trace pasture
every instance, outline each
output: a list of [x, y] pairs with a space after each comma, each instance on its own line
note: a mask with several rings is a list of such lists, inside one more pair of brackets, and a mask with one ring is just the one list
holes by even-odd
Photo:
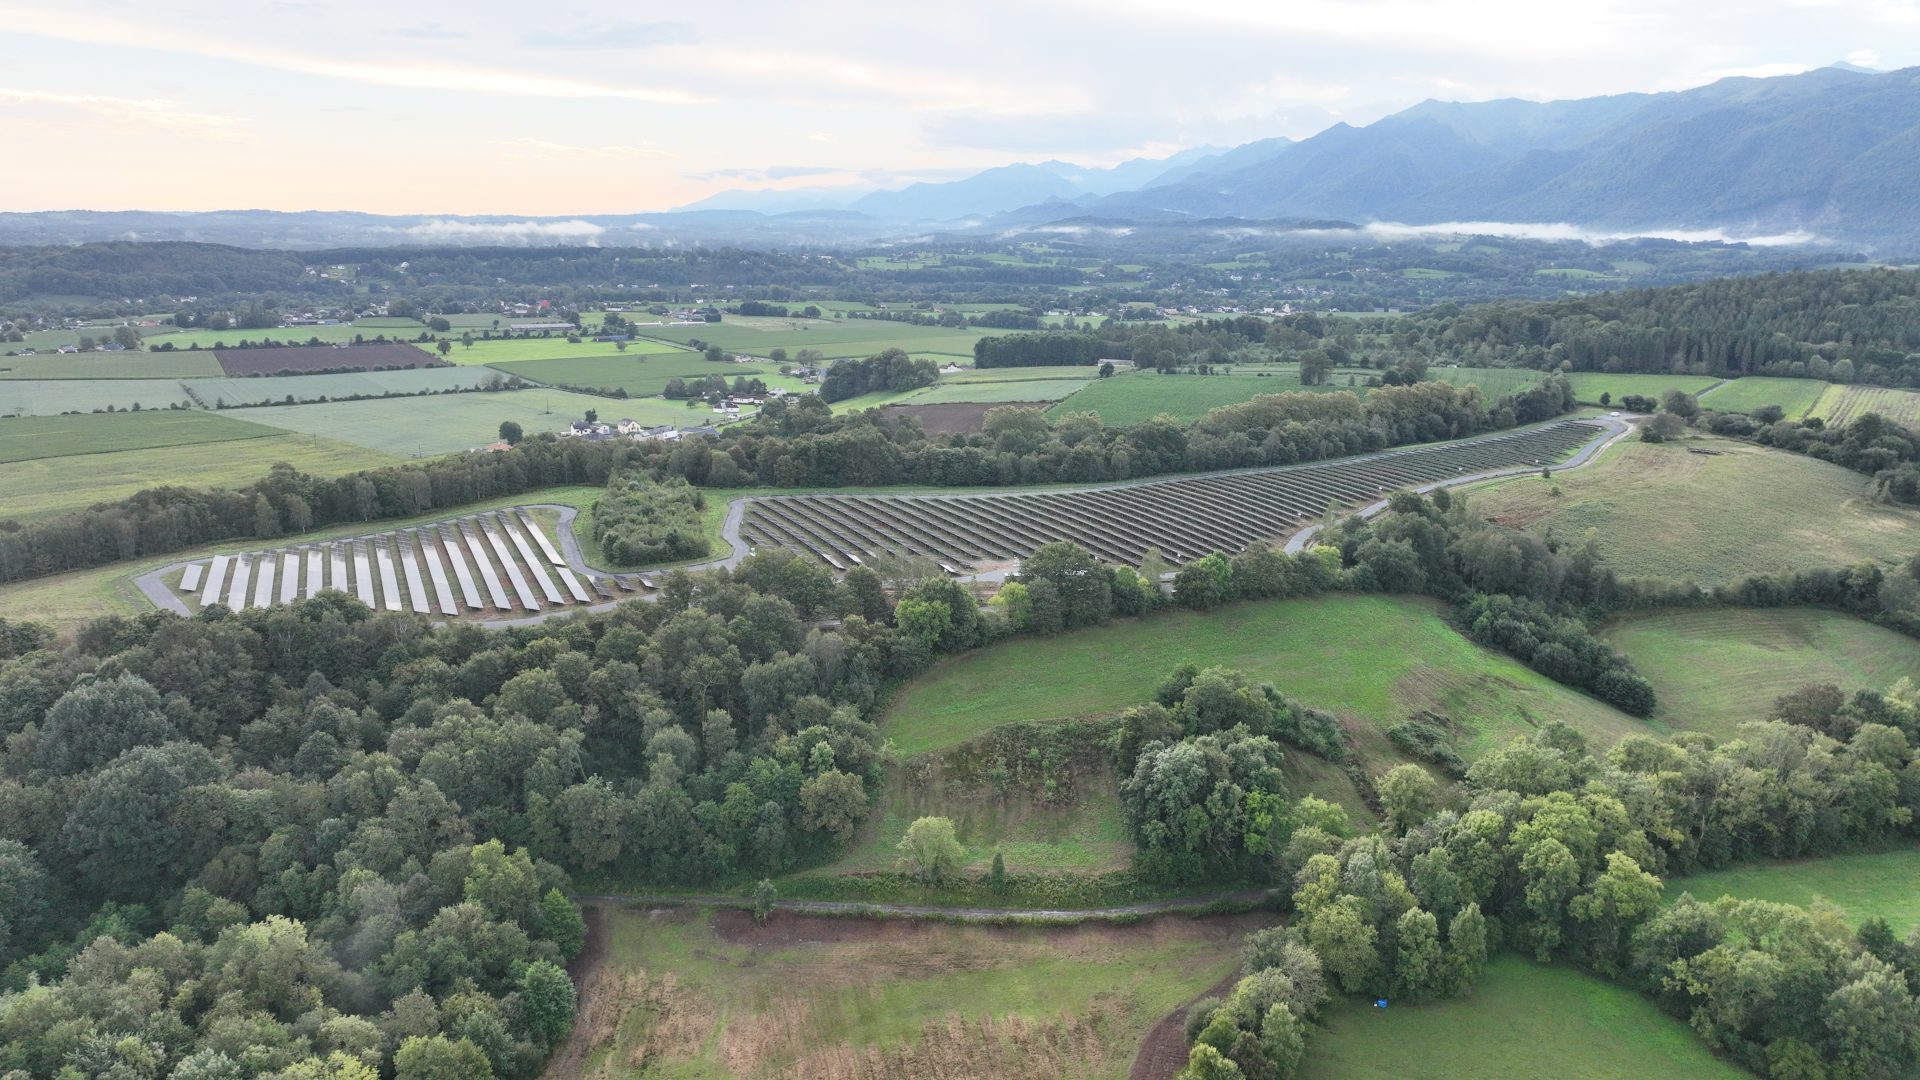
[[1705, 873], [1667, 881], [1665, 899], [1672, 903], [1684, 890], [1703, 902], [1727, 896], [1812, 907], [1819, 900], [1837, 907], [1850, 924], [1857, 925], [1868, 918], [1885, 918], [1897, 936], [1904, 937], [1920, 923], [1920, 890], [1914, 887], [1920, 879], [1920, 848], [1908, 847], [1879, 852], [1867, 852], [1761, 863]]
[[629, 416], [648, 424], [708, 423], [715, 415], [708, 410], [644, 400], [617, 401], [558, 390], [528, 389], [501, 393], [465, 393], [394, 399], [282, 406], [251, 412], [249, 418], [284, 430], [324, 436], [400, 457], [433, 456], [481, 447], [497, 440], [499, 424], [507, 419], [519, 422], [527, 434], [559, 430], [593, 409], [607, 422]]
[[218, 349], [213, 353], [227, 376], [270, 376], [288, 373], [316, 373], [349, 369], [356, 370], [406, 369], [443, 366], [446, 362], [427, 349], [405, 344], [362, 344], [342, 346], [295, 346], [243, 349]]
[[1098, 377], [1096, 365], [1058, 365], [1048, 366], [989, 368], [980, 369], [968, 368], [954, 372], [943, 373], [940, 377], [940, 385], [982, 382], [1001, 382], [1025, 380], [1078, 380], [1084, 382]]
[[1511, 953], [1494, 957], [1469, 996], [1416, 1005], [1396, 1000], [1384, 1011], [1361, 999], [1336, 1000], [1321, 1018], [1323, 1029], [1311, 1035], [1298, 1077], [1304, 1080], [1399, 1080], [1415, 1076], [1493, 1078], [1581, 1077], [1585, 1080], [1685, 1080], [1748, 1077], [1748, 1072], [1715, 1057], [1685, 1022], [1666, 1015], [1648, 998], [1565, 964], [1540, 964]]
[[395, 457], [335, 439], [284, 433], [269, 427], [272, 436], [246, 439], [244, 446], [219, 442], [42, 458], [11, 463], [0, 471], [0, 503], [6, 517], [29, 520], [56, 516], [100, 502], [118, 500], [152, 487], [184, 484], [200, 487], [239, 487], [263, 478], [271, 465], [283, 461], [306, 473], [331, 476], [392, 463]]
[[594, 912], [593, 962], [585, 973], [576, 1024], [548, 1067], [547, 1076], [610, 1078], [632, 1075], [637, 1060], [651, 1073], [678, 1077], [777, 1076], [846, 1080], [874, 1075], [1003, 1078], [1126, 1078], [1142, 1040], [1153, 1025], [1237, 969], [1239, 938], [1265, 921], [1257, 916], [1158, 919], [1127, 927], [1001, 928], [920, 922], [826, 919], [777, 912], [762, 926], [742, 911], [649, 911], [608, 908]]
[[711, 363], [697, 353], [675, 350], [668, 354], [627, 354], [502, 362], [493, 365], [495, 370], [535, 382], [611, 390], [623, 389], [633, 397], [659, 396], [670, 379], [678, 378], [689, 381], [719, 375], [730, 383], [737, 378], [759, 378], [770, 386], [796, 391], [806, 385], [799, 380], [778, 375], [778, 365], [766, 364]]
[[976, 380], [944, 382], [922, 390], [902, 403], [921, 405], [964, 403], [1051, 402], [1062, 400], [1089, 385], [1085, 379], [1024, 379], [1001, 381]]
[[470, 346], [462, 344], [457, 332], [451, 336], [455, 347], [445, 358], [449, 362], [462, 365], [481, 365], [541, 360], [593, 359], [653, 356], [689, 356], [687, 350], [667, 343], [641, 339], [629, 341], [624, 352], [616, 343], [587, 340], [571, 343], [564, 336], [477, 340]]
[[916, 758], [895, 769], [850, 849], [819, 871], [830, 875], [888, 870], [898, 862], [897, 846], [914, 820], [927, 815], [951, 818], [965, 853], [962, 867], [971, 872], [987, 872], [997, 851], [1009, 872], [1048, 871], [1101, 872], [1126, 869], [1133, 851], [1118, 798], [1118, 778], [1108, 769], [1074, 778], [1075, 797], [1044, 803], [1018, 792], [1002, 799], [989, 792], [958, 791], [937, 781], [938, 763]]
[[0, 420], [0, 465], [39, 459], [132, 451], [250, 439], [281, 437], [283, 433], [273, 428], [199, 411], [151, 410], [136, 413], [41, 417], [19, 417]]
[[1723, 737], [1733, 736], [1742, 722], [1765, 719], [1775, 698], [1808, 683], [1836, 683], [1846, 691], [1887, 688], [1901, 678], [1920, 680], [1920, 643], [1887, 629], [1842, 614], [1808, 609], [1714, 609], [1667, 612], [1626, 618], [1605, 627], [1600, 636], [1629, 659], [1654, 688], [1659, 701], [1654, 720]]
[[0, 416], [49, 416], [72, 412], [87, 413], [110, 409], [127, 410], [137, 405], [145, 409], [164, 409], [171, 405], [191, 405], [191, 400], [177, 379], [22, 379], [0, 382]]
[[[1472, 489], [1467, 500], [1476, 513], [1498, 523], [1574, 543], [1591, 534], [1607, 564], [1623, 575], [1693, 580], [1704, 585], [1725, 584], [1752, 574], [1872, 561], [1891, 563], [1920, 550], [1920, 513], [1871, 501], [1871, 479], [1836, 465], [1799, 455], [1719, 438], [1653, 445], [1630, 439], [1610, 447], [1596, 461], [1545, 480], [1535, 476], [1515, 477]], [[1689, 445], [1720, 451], [1717, 456], [1688, 453]]]
[[1920, 430], [1920, 392], [1888, 388], [1851, 385], [1832, 385], [1827, 387], [1809, 414], [1832, 424], [1847, 423], [1868, 411], [1907, 427]]
[[1599, 404], [1602, 393], [1611, 394], [1611, 403], [1617, 407], [1622, 396], [1639, 395], [1657, 399], [1670, 389], [1678, 389], [1689, 394], [1700, 394], [1722, 381], [1708, 376], [1645, 374], [1613, 374], [1593, 372], [1574, 372], [1568, 376], [1577, 401], [1586, 404]]
[[649, 338], [679, 343], [697, 340], [731, 351], [763, 356], [776, 347], [786, 348], [791, 355], [803, 347], [821, 352], [828, 359], [870, 356], [890, 347], [951, 360], [971, 358], [974, 343], [978, 338], [1006, 331], [918, 326], [909, 323], [864, 319], [820, 319], [728, 316], [720, 323], [686, 326], [640, 327], [637, 332]]
[[1564, 720], [1604, 746], [1631, 732], [1659, 730], [1541, 676], [1505, 655], [1480, 648], [1448, 626], [1439, 603], [1422, 598], [1334, 595], [1309, 599], [1242, 603], [1207, 613], [1180, 612], [1110, 624], [1057, 637], [998, 644], [944, 661], [904, 687], [883, 719], [883, 733], [908, 755], [954, 746], [1009, 721], [1105, 717], [1149, 700], [1165, 675], [1184, 661], [1239, 669], [1301, 703], [1335, 712], [1347, 720], [1363, 751], [1383, 768], [1400, 762], [1380, 729], [1425, 708], [1452, 718], [1463, 754], [1474, 757], [1551, 718]]
[[218, 361], [209, 353], [121, 351], [66, 354], [45, 353], [32, 356], [0, 357], [0, 381], [21, 380], [99, 379], [171, 379], [218, 376], [222, 374]]
[[204, 407], [258, 405], [310, 402], [346, 398], [464, 391], [491, 384], [504, 386], [509, 376], [486, 368], [432, 367], [428, 368], [269, 377], [189, 379], [181, 383]]
[[1457, 386], [1475, 385], [1480, 387], [1489, 402], [1524, 389], [1543, 380], [1546, 373], [1530, 369], [1514, 368], [1435, 367], [1428, 368], [1427, 379], [1444, 381]]
[[1764, 406], [1773, 405], [1780, 406], [1786, 419], [1799, 419], [1807, 415], [1821, 399], [1828, 386], [1825, 382], [1813, 379], [1748, 376], [1726, 381], [1701, 395], [1699, 401], [1702, 407], [1731, 412], [1749, 413]]
[[370, 319], [351, 324], [287, 326], [256, 329], [213, 330], [200, 328], [180, 329], [169, 326], [142, 328], [143, 340], [159, 343], [171, 343], [176, 350], [234, 348], [242, 341], [254, 343], [275, 342], [287, 345], [306, 345], [316, 342], [325, 345], [353, 343], [357, 340], [370, 342], [383, 337], [389, 341], [411, 341], [428, 328], [416, 320]]
[[1094, 412], [1107, 426], [1126, 426], [1141, 423], [1165, 412], [1181, 423], [1191, 423], [1213, 408], [1243, 402], [1256, 395], [1303, 391], [1318, 392], [1346, 391], [1364, 395], [1366, 387], [1345, 387], [1343, 377], [1335, 377], [1337, 385], [1301, 386], [1295, 370], [1285, 368], [1273, 370], [1248, 369], [1229, 375], [1164, 375], [1151, 372], [1130, 372], [1092, 381], [1049, 411], [1055, 418], [1069, 412]]

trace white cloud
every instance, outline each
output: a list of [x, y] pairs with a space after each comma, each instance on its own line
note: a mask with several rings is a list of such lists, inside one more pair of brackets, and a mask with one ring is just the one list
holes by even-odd
[[227, 134], [240, 122], [232, 117], [189, 111], [173, 101], [161, 99], [137, 99], [99, 95], [79, 95], [0, 87], [0, 116], [10, 112], [32, 113], [76, 112], [131, 126], [160, 126], [179, 133], [219, 136]]
[[1412, 225], [1390, 222], [1373, 222], [1362, 227], [1362, 231], [1383, 237], [1430, 236], [1491, 236], [1554, 241], [1582, 241], [1595, 246], [1636, 239], [1659, 239], [1693, 243], [1744, 243], [1756, 246], [1792, 246], [1818, 243], [1823, 238], [1811, 232], [1801, 231], [1773, 234], [1742, 235], [1723, 229], [1651, 229], [1611, 231], [1587, 228], [1563, 222], [1523, 223], [1476, 221]]
[[410, 238], [432, 242], [441, 241], [513, 243], [573, 243], [594, 244], [606, 231], [604, 227], [587, 221], [575, 220], [552, 222], [526, 221], [489, 223], [441, 220], [432, 220], [403, 230]]

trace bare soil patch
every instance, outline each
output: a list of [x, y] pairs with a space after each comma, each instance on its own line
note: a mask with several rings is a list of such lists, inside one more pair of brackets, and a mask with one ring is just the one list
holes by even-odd
[[904, 416], [918, 419], [928, 435], [977, 433], [982, 430], [987, 412], [992, 409], [1007, 406], [1046, 409], [1052, 402], [1037, 402], [952, 403], [925, 405], [890, 405], [881, 407], [881, 411], [888, 416]]
[[1188, 1063], [1189, 1051], [1185, 1030], [1185, 1016], [1194, 1004], [1207, 997], [1226, 997], [1241, 976], [1235, 971], [1210, 989], [1187, 1002], [1157, 1023], [1144, 1039], [1131, 1067], [1128, 1080], [1170, 1080]]
[[214, 350], [215, 356], [226, 375], [233, 376], [423, 368], [451, 366], [433, 354], [409, 344], [389, 343], [339, 346], [296, 346]]

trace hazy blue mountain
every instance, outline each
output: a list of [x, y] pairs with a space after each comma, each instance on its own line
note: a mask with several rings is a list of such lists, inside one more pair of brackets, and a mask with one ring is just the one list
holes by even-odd
[[1881, 74], [1834, 66], [1784, 78], [1728, 78], [1690, 91], [1545, 102], [1423, 103], [1361, 128], [1341, 124], [1279, 150], [1254, 144], [1196, 163], [1156, 184], [1081, 207], [1106, 216], [1168, 211], [1196, 216], [1329, 217], [1423, 223], [1458, 221], [1555, 222], [1624, 230], [1723, 229], [1740, 236], [1806, 231], [1846, 243], [1920, 245], [1920, 216], [1912, 212], [1912, 192], [1920, 189], [1920, 68]]

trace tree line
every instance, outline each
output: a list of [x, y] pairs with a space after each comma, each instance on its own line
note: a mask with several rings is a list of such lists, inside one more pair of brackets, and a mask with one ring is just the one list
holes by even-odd
[[[623, 468], [710, 487], [985, 486], [1108, 479], [1320, 460], [1416, 442], [1465, 437], [1557, 415], [1573, 405], [1564, 380], [1552, 380], [1489, 404], [1476, 388], [1434, 383], [1380, 389], [1365, 399], [1341, 393], [1271, 395], [1216, 413], [1189, 427], [1163, 417], [1127, 428], [1105, 428], [1092, 413], [1050, 421], [1041, 410], [1006, 408], [991, 411], [983, 433], [928, 436], [916, 421], [870, 411], [835, 417], [819, 394], [768, 402], [756, 423], [729, 428], [720, 438], [658, 442], [563, 440], [544, 432], [498, 453], [454, 455], [318, 479], [279, 463], [261, 480], [239, 489], [160, 487], [43, 522], [0, 521], [0, 581], [21, 580], [240, 538], [275, 539], [329, 526], [409, 517], [561, 484], [602, 484]], [[896, 373], [926, 362], [878, 356], [864, 371]]]

